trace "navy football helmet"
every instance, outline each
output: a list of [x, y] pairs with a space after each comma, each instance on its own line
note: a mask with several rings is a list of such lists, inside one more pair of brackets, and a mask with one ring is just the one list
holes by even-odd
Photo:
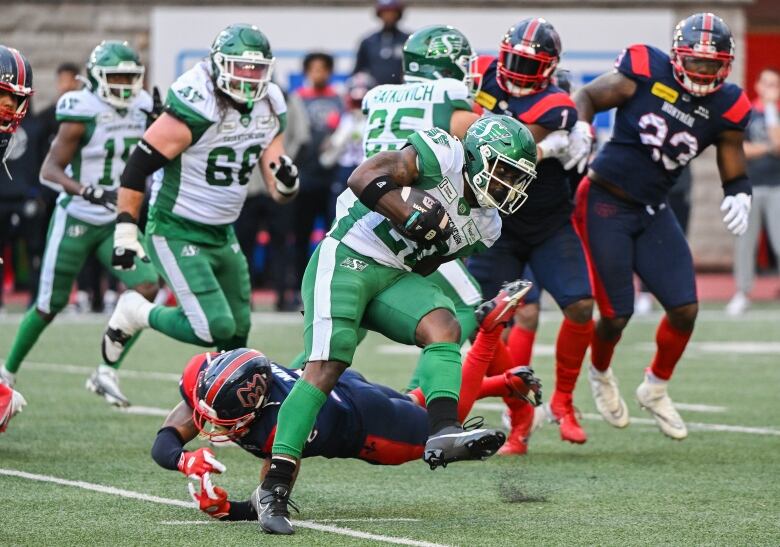
[[530, 18], [521, 21], [507, 31], [500, 45], [497, 67], [497, 82], [502, 89], [513, 96], [522, 96], [538, 92], [546, 88], [550, 81], [560, 58], [561, 50], [561, 42], [558, 33], [550, 23], [542, 18]]
[[261, 413], [273, 380], [270, 360], [260, 352], [245, 348], [241, 348], [220, 354], [200, 372], [192, 394], [193, 408], [193, 420], [200, 433], [207, 437], [225, 437], [236, 440], [247, 430], [252, 422]]
[[16, 49], [0, 45], [0, 90], [13, 94], [17, 97], [17, 105], [15, 110], [9, 109], [0, 109], [0, 133], [13, 133], [21, 122], [28, 110], [30, 99], [33, 93], [32, 82], [32, 69], [25, 57]]
[[679, 22], [674, 31], [671, 59], [674, 75], [680, 85], [693, 95], [702, 96], [712, 93], [721, 87], [730, 73], [735, 49], [733, 36], [729, 28], [721, 18], [711, 13], [697, 13]]

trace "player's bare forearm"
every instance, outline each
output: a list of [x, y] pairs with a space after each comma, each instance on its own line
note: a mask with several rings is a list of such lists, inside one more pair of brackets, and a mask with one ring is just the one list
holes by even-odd
[[197, 437], [198, 431], [192, 420], [192, 410], [182, 401], [172, 410], [166, 418], [162, 427], [172, 427], [176, 429], [180, 436], [184, 444]]
[[721, 132], [716, 145], [717, 155], [717, 162], [722, 182], [731, 181], [746, 175], [746, 162], [744, 146], [744, 135], [742, 131], [732, 130]]
[[145, 193], [128, 188], [120, 187], [117, 196], [117, 214], [127, 213], [136, 221], [138, 221], [144, 198]]
[[462, 140], [464, 139], [467, 130], [479, 117], [479, 115], [471, 111], [457, 110], [451, 116], [449, 133], [454, 136]]
[[73, 122], [63, 122], [59, 128], [57, 134], [41, 167], [40, 178], [42, 183], [59, 190], [61, 188], [70, 195], [79, 195], [82, 189], [81, 185], [66, 174], [65, 169], [71, 162], [86, 131], [84, 124]]
[[[417, 156], [415, 149], [410, 146], [399, 151], [382, 152], [368, 159], [355, 169], [347, 183], [350, 188], [359, 198], [367, 187], [377, 179], [385, 178], [397, 186], [412, 186], [417, 179], [418, 171], [416, 162]], [[409, 207], [401, 198], [400, 191], [394, 190], [385, 194], [377, 201], [375, 210], [387, 218], [396, 222], [404, 222], [409, 214]]]
[[603, 74], [578, 90], [571, 96], [578, 112], [578, 119], [591, 123], [596, 113], [620, 106], [633, 96], [637, 87], [634, 81], [618, 72], [612, 72]]

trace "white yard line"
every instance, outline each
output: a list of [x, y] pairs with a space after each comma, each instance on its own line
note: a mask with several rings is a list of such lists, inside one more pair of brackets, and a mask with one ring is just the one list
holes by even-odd
[[[195, 509], [193, 501], [186, 501], [161, 497], [89, 482], [69, 480], [47, 475], [35, 474], [13, 469], [0, 468], [0, 475], [8, 476], [43, 482], [58, 484], [136, 500], [191, 509]], [[311, 521], [296, 520], [294, 526], [361, 539], [369, 540], [386, 543], [422, 547], [446, 547], [439, 544], [398, 537], [370, 533], [331, 525], [321, 524]]]
[[681, 403], [675, 401], [674, 406], [679, 410], [707, 413], [723, 413], [727, 411], [727, 407], [721, 406], [701, 404]]
[[[753, 434], [767, 436], [780, 436], [780, 429], [765, 427], [754, 427], [723, 424], [716, 424], [693, 422], [686, 421], [686, 424], [690, 430], [703, 431]], [[477, 402], [474, 406], [475, 409], [490, 411], [497, 411], [502, 412], [506, 406], [501, 403], [483, 402]], [[649, 425], [656, 425], [655, 419], [647, 418], [640, 418], [632, 416], [630, 420], [632, 424]], [[590, 421], [603, 421], [603, 419], [599, 414], [585, 413], [581, 417]]]
[[166, 417], [170, 413], [170, 409], [167, 410], [163, 408], [131, 405], [133, 406], [118, 409], [118, 411], [123, 413], [135, 415], [152, 416]]

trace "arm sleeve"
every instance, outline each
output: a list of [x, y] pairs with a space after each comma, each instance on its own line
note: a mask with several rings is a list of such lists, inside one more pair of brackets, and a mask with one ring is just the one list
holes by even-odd
[[731, 105], [722, 116], [726, 130], [734, 130], [745, 131], [750, 121], [752, 110], [750, 101], [744, 91], [734, 86], [735, 91], [731, 94], [735, 96]]
[[615, 70], [634, 80], [646, 80], [651, 77], [650, 62], [650, 58], [651, 52], [648, 46], [641, 44], [634, 44], [625, 49], [619, 56], [615, 63]]
[[57, 102], [55, 113], [56, 120], [59, 122], [71, 122], [84, 123], [93, 121], [97, 114], [89, 107], [87, 99], [81, 92], [67, 92]]
[[183, 451], [183, 442], [177, 430], [172, 427], [166, 427], [159, 430], [156, 437], [151, 451], [151, 455], [154, 461], [163, 468], [171, 470], [178, 470], [178, 463]]
[[455, 149], [456, 141], [445, 132], [436, 128], [414, 132], [408, 139], [408, 145], [413, 147], [417, 154], [417, 165], [419, 173], [416, 186], [425, 189], [431, 188], [441, 182], [443, 174], [448, 172], [455, 162]]
[[556, 130], [560, 129], [571, 130], [577, 121], [578, 116], [576, 108], [570, 97], [565, 93], [561, 91], [547, 95], [542, 98], [529, 109], [517, 116], [519, 120], [526, 124], [533, 124], [538, 125], [550, 130]]
[[190, 82], [183, 77], [173, 83], [167, 94], [165, 102], [164, 111], [186, 124], [192, 133], [193, 143], [197, 142], [206, 130], [214, 123], [209, 117], [210, 103], [216, 99], [196, 82]]

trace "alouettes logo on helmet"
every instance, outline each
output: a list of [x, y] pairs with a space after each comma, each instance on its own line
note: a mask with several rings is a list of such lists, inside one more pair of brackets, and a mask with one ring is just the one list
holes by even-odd
[[254, 409], [261, 405], [265, 398], [267, 392], [268, 380], [264, 375], [257, 373], [248, 381], [245, 386], [236, 390], [236, 396], [243, 407]]

